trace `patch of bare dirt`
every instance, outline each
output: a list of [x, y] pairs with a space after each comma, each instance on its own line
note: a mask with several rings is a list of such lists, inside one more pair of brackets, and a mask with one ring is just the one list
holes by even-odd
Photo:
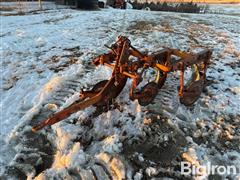
[[168, 23], [170, 22], [164, 21], [160, 23], [161, 25], [161, 30], [162, 32], [166, 32], [170, 33], [174, 32], [174, 31], [170, 24]]
[[135, 22], [135, 24], [131, 25], [126, 29], [130, 31], [134, 31], [138, 30], [140, 31], [151, 30], [154, 26], [158, 25], [154, 22], [150, 21], [139, 21]]
[[42, 22], [48, 24], [55, 23], [56, 23], [60, 21], [68, 19], [72, 17], [71, 15], [64, 15], [63, 17], [57, 18], [52, 18], [44, 21]]
[[34, 171], [35, 175], [37, 175], [46, 169], [50, 168], [54, 160], [55, 150], [54, 144], [49, 140], [45, 134], [39, 133], [34, 133], [30, 130], [24, 130], [16, 136], [14, 140], [13, 138], [11, 142], [16, 147], [16, 153], [17, 153], [10, 165], [4, 168], [4, 173], [3, 171], [0, 175], [0, 179], [27, 179], [27, 175]]
[[56, 73], [64, 70], [72, 65], [77, 63], [78, 62], [78, 58], [83, 54], [80, 50], [80, 47], [78, 46], [76, 47], [64, 49], [62, 49], [71, 53], [67, 55], [65, 55], [59, 56], [55, 55], [51, 57], [51, 58], [44, 61], [48, 68]]
[[[131, 163], [135, 170], [144, 169], [147, 171], [146, 168], [150, 166], [155, 168], [159, 171], [154, 175], [150, 177], [164, 177], [166, 176], [178, 179], [182, 179], [187, 178], [180, 175], [179, 170], [181, 155], [183, 148], [187, 145], [187, 141], [183, 133], [180, 131], [170, 123], [169, 123], [167, 118], [161, 118], [153, 116], [148, 119], [144, 120], [145, 125], [142, 136], [132, 139], [128, 139], [124, 141], [123, 146], [124, 147], [123, 152], [125, 156]], [[144, 175], [146, 179], [150, 178], [149, 174], [145, 172]], [[169, 172], [165, 170], [169, 168]]]
[[3, 87], [2, 86], [3, 90], [5, 90], [6, 91], [12, 88], [17, 82], [20, 78], [16, 76], [13, 76], [8, 79], [2, 79], [4, 80]]

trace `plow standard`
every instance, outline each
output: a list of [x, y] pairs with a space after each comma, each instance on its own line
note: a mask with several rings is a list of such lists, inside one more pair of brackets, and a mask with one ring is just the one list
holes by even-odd
[[[32, 128], [34, 132], [43, 128], [54, 124], [68, 117], [72, 114], [80, 110], [82, 110], [92, 105], [98, 107], [108, 106], [121, 92], [125, 86], [128, 79], [132, 79], [132, 83], [129, 94], [131, 100], [137, 99], [140, 105], [145, 106], [153, 102], [154, 99], [158, 93], [159, 89], [163, 86], [167, 77], [168, 73], [175, 71], [180, 71], [180, 83], [178, 89], [178, 93], [180, 100], [180, 102], [186, 106], [190, 106], [196, 102], [200, 96], [203, 89], [206, 84], [206, 74], [207, 68], [210, 62], [212, 51], [207, 49], [195, 54], [185, 52], [175, 49], [166, 48], [149, 55], [141, 52], [131, 45], [130, 41], [127, 37], [119, 36], [116, 42], [109, 47], [110, 51], [108, 53], [98, 56], [93, 62], [94, 66], [103, 65], [112, 69], [112, 77], [108, 80], [101, 81], [94, 85], [94, 87], [90, 90], [80, 92], [80, 100], [74, 103], [68, 107], [50, 116], [48, 119], [44, 120]], [[153, 71], [152, 76], [155, 77], [148, 82], [139, 89], [138, 87], [140, 83], [144, 83], [143, 76], [147, 71]], [[191, 76], [187, 83], [184, 82], [184, 72], [191, 67]]]

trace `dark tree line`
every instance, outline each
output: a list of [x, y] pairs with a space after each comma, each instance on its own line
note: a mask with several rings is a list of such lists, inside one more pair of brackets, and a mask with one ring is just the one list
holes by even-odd
[[151, 3], [146, 2], [144, 3], [140, 3], [135, 0], [135, 1], [131, 3], [134, 9], [142, 9], [149, 8], [153, 11], [167, 11], [174, 12], [191, 13], [204, 13], [207, 9], [208, 11], [208, 6], [200, 6], [195, 3], [191, 2], [185, 3], [174, 4], [165, 2], [161, 3], [160, 2], [156, 3], [151, 2]]

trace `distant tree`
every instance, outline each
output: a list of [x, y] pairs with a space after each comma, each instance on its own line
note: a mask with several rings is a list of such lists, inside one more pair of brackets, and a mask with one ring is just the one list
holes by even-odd
[[163, 3], [157, 2], [159, 3], [152, 3], [154, 2], [148, 3], [146, 0], [144, 3], [140, 3], [136, 0], [132, 2], [132, 4], [134, 9], [144, 9], [148, 7], [149, 8], [154, 11], [165, 11], [176, 12], [193, 13], [200, 13], [202, 8], [203, 7], [196, 5], [198, 4], [192, 2], [184, 3], [183, 2], [179, 4], [175, 5], [170, 4], [165, 1]]

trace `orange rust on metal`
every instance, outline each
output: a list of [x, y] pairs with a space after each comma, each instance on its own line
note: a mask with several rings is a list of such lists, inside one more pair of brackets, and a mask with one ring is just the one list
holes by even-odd
[[183, 93], [184, 77], [184, 69], [185, 71], [184, 65], [185, 64], [181, 63], [181, 67], [180, 74], [181, 72], [180, 79], [180, 86], [178, 94], [181, 98]]
[[[80, 110], [82, 110], [92, 105], [98, 107], [107, 105], [120, 94], [125, 85], [128, 78], [132, 79], [132, 85], [129, 94], [131, 100], [137, 99], [140, 105], [144, 106], [154, 101], [155, 96], [157, 95], [158, 91], [164, 84], [167, 77], [167, 74], [173, 71], [180, 71], [180, 76], [179, 97], [181, 103], [187, 106], [192, 105], [199, 98], [204, 85], [205, 85], [207, 66], [209, 65], [212, 51], [207, 49], [195, 54], [182, 51], [175, 49], [166, 48], [151, 54], [142, 53], [136, 48], [132, 46], [130, 41], [127, 37], [119, 36], [116, 42], [111, 45], [111, 47], [106, 46], [111, 50], [107, 53], [99, 56], [92, 61], [95, 66], [102, 65], [112, 68], [112, 77], [108, 80], [102, 81], [98, 83], [90, 90], [80, 92], [80, 100], [74, 103], [68, 107], [52, 115], [35, 126], [31, 129], [35, 132], [43, 128], [54, 124], [68, 117], [72, 114]], [[137, 90], [137, 86], [143, 81], [143, 73], [150, 69], [157, 70], [157, 75], [154, 81], [149, 82], [143, 86], [141, 90]], [[184, 86], [184, 74], [185, 70], [193, 66], [194, 67], [203, 67], [201, 68], [197, 68], [197, 72], [193, 72], [192, 77], [199, 77], [197, 78], [193, 78], [189, 84]], [[178, 57], [178, 60], [174, 59], [174, 55]]]
[[124, 71], [123, 74], [124, 75], [133, 79], [137, 78], [137, 76], [133, 74], [131, 74], [127, 72]]
[[86, 101], [74, 104], [67, 108], [53, 115], [42, 123], [33, 127], [32, 130], [35, 132], [41, 129], [47, 125], [52, 125], [68, 117], [72, 114], [78, 111], [86, 108], [93, 104], [97, 103], [97, 102], [102, 99], [101, 94], [99, 94], [91, 98], [86, 100]]
[[171, 69], [165, 66], [166, 65], [156, 64], [156, 67], [162, 71], [165, 72], [170, 72], [171, 70]]

